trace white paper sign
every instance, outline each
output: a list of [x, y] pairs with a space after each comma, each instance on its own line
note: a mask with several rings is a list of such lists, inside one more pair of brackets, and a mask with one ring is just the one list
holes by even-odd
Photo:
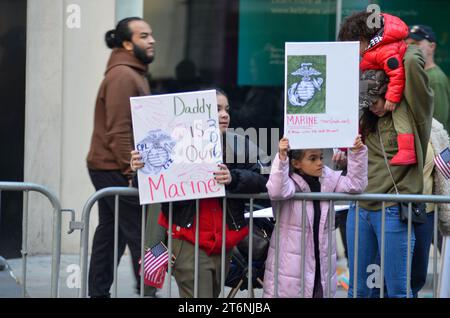
[[226, 196], [224, 186], [216, 183], [213, 173], [219, 169], [217, 164], [222, 163], [222, 151], [218, 121], [216, 90], [131, 98], [131, 108], [135, 145], [136, 149], [141, 153], [145, 166], [138, 171], [139, 195], [141, 204], [145, 204]]
[[[274, 216], [273, 209], [271, 208], [264, 208], [266, 209], [256, 210], [254, 211], [253, 216], [256, 218], [273, 218]], [[334, 208], [335, 212], [337, 212], [344, 211], [349, 209], [349, 205], [335, 205]], [[250, 218], [250, 213], [248, 212], [244, 214], [245, 218]]]
[[309, 43], [285, 43], [285, 135], [289, 140], [291, 149], [331, 148], [344, 147], [351, 147], [358, 132], [359, 72], [359, 42], [313, 42]]

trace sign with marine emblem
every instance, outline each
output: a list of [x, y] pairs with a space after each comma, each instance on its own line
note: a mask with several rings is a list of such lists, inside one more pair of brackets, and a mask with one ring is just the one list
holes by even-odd
[[289, 138], [292, 149], [351, 147], [358, 132], [359, 66], [359, 42], [307, 42], [303, 43], [285, 43], [285, 128], [284, 135]]
[[145, 204], [226, 196], [224, 186], [216, 183], [213, 173], [218, 169], [218, 165], [223, 159], [218, 118], [216, 90], [209, 90], [196, 92], [138, 97], [131, 98], [131, 107], [135, 147], [140, 153], [145, 166], [138, 171], [139, 195], [141, 204]]
[[296, 70], [288, 74], [288, 98], [289, 106], [288, 113], [296, 114], [297, 113], [325, 113], [325, 92], [326, 60], [326, 56], [289, 56], [288, 59], [289, 69], [295, 69], [297, 65], [301, 65]]

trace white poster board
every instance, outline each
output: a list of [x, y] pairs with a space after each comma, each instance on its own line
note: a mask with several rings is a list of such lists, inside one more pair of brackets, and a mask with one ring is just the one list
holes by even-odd
[[[254, 211], [254, 212], [253, 216], [256, 218], [271, 218], [275, 217], [274, 212], [273, 214], [273, 210], [270, 206], [270, 208], [267, 208], [259, 210]], [[349, 205], [334, 205], [334, 209], [336, 213], [337, 212], [344, 211], [349, 209]], [[250, 212], [248, 212], [244, 214], [245, 218], [250, 218]]]
[[194, 92], [130, 98], [135, 145], [135, 149], [140, 152], [145, 165], [142, 169], [138, 169], [139, 195], [141, 204], [188, 200], [225, 196], [224, 186], [216, 183], [213, 173], [219, 169], [217, 164], [222, 163], [222, 151], [218, 118], [216, 90]]
[[306, 42], [302, 43], [285, 43], [285, 124], [284, 135], [289, 139], [291, 149], [331, 148], [344, 147], [351, 147], [358, 132], [359, 74], [359, 42]]

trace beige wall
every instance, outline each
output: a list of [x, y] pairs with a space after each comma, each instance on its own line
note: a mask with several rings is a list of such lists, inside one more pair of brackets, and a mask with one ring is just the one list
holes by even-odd
[[[25, 181], [38, 183], [48, 187], [60, 198], [62, 207], [75, 209], [77, 213], [76, 219], [80, 221], [83, 204], [94, 191], [87, 173], [85, 160], [89, 145], [93, 122], [94, 105], [98, 87], [101, 81], [109, 53], [104, 43], [104, 35], [106, 31], [113, 28], [115, 23], [115, 0], [66, 0], [62, 1], [48, 0], [28, 0], [27, 48], [26, 128], [25, 136]], [[43, 197], [34, 194], [30, 197], [29, 236], [29, 253], [51, 253], [52, 229], [51, 207]], [[79, 253], [79, 231], [67, 236], [69, 216], [64, 214], [62, 232], [62, 253]], [[80, 25], [75, 27], [67, 21], [71, 14], [66, 12], [69, 5], [77, 5], [80, 10]], [[97, 223], [94, 207], [91, 228], [91, 235]]]
[[[157, 58], [155, 63], [150, 66], [151, 72], [159, 77], [173, 76], [175, 64], [181, 60], [183, 49], [185, 6], [182, 1], [152, 0], [58, 0], [28, 0], [26, 96], [25, 163], [25, 181], [41, 184], [49, 188], [60, 198], [62, 208], [75, 209], [77, 221], [81, 220], [82, 209], [85, 202], [95, 191], [88, 176], [85, 160], [89, 147], [92, 130], [96, 94], [103, 75], [110, 51], [104, 44], [104, 35], [107, 30], [114, 28], [117, 21], [127, 16], [143, 16], [142, 7], [146, 8], [145, 18], [153, 27], [157, 42]], [[30, 254], [51, 254], [52, 240], [52, 210], [48, 201], [40, 195], [31, 193], [30, 197], [29, 214], [29, 233], [28, 242]], [[62, 237], [62, 252], [79, 254], [80, 231], [67, 235], [70, 219], [69, 214], [63, 214]], [[90, 233], [91, 239], [97, 223], [97, 206], [94, 206], [91, 215]], [[79, 9], [79, 25], [73, 15], [75, 11], [67, 12], [68, 8]]]
[[[27, 11], [27, 60], [26, 83], [25, 158], [24, 177], [25, 181], [38, 183], [49, 187], [57, 196], [61, 194], [61, 182], [62, 165], [61, 161], [62, 129], [62, 94], [63, 32], [62, 2], [50, 0], [29, 0]], [[52, 211], [49, 203], [39, 195], [30, 194], [29, 223], [29, 250], [33, 253], [50, 252], [52, 239]]]
[[[63, 93], [62, 133], [61, 158], [62, 163], [61, 184], [61, 203], [63, 208], [75, 209], [77, 213], [77, 221], [81, 219], [81, 215], [83, 204], [95, 190], [91, 183], [87, 172], [85, 160], [89, 147], [93, 124], [94, 107], [98, 88], [103, 76], [110, 51], [105, 45], [104, 36], [106, 31], [114, 28], [115, 22], [115, 5], [114, 0], [64, 0], [66, 7], [71, 4], [77, 3], [81, 9], [81, 28], [74, 28], [64, 27]], [[64, 253], [79, 252], [79, 230], [68, 236], [67, 233], [69, 218], [67, 214], [63, 219], [63, 232], [62, 249]], [[93, 208], [90, 229], [91, 238], [97, 222], [97, 209]]]

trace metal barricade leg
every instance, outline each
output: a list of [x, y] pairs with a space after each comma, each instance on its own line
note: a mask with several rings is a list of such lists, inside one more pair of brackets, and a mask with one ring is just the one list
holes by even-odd
[[332, 235], [334, 228], [335, 211], [334, 210], [334, 203], [331, 199], [329, 208], [328, 229], [328, 241], [327, 262], [328, 267], [327, 284], [326, 298], [331, 298], [331, 288], [332, 266], [332, 258], [331, 260], [332, 252], [332, 242], [333, 238]]
[[196, 219], [195, 240], [195, 250], [194, 255], [195, 253], [194, 268], [194, 298], [198, 298], [198, 293], [199, 273], [199, 200], [196, 200]]
[[433, 298], [437, 298], [438, 296], [437, 290], [438, 286], [437, 263], [438, 263], [437, 259], [438, 247], [438, 209], [439, 211], [438, 205], [435, 205], [434, 215], [433, 234], [433, 243], [434, 241], [433, 248]]
[[410, 201], [408, 204], [408, 221], [407, 228], [408, 226], [407, 233], [407, 262], [406, 267], [407, 265], [407, 272], [406, 293], [406, 298], [410, 298], [411, 288], [411, 273], [412, 257], [411, 259], [412, 251], [412, 246], [411, 248], [412, 241], [411, 237], [412, 233], [412, 204]]
[[254, 203], [253, 199], [250, 199], [249, 226], [249, 240], [248, 261], [248, 287], [247, 285], [248, 293], [248, 297], [250, 298], [254, 298], [253, 285], [252, 279], [254, 278], [252, 277], [253, 271], [253, 233], [254, 229], [253, 216]]
[[274, 282], [274, 297], [277, 298], [279, 297], [278, 292], [278, 281], [279, 261], [279, 247], [280, 223], [279, 218], [280, 220], [280, 210], [281, 206], [278, 202], [276, 205], [276, 214], [275, 235], [275, 251]]
[[21, 252], [22, 256], [22, 297], [24, 298], [26, 297], [27, 275], [27, 267], [28, 245], [28, 208], [29, 192], [24, 190], [23, 197], [23, 219], [22, 224], [23, 228], [22, 233], [22, 248]]
[[226, 201], [226, 197], [224, 197], [223, 200], [223, 206], [222, 233], [222, 238], [221, 259], [221, 298], [225, 298], [225, 286], [226, 272], [225, 268], [226, 254], [226, 207], [227, 202]]
[[144, 276], [146, 263], [145, 258], [145, 227], [146, 221], [145, 223], [146, 217], [146, 207], [148, 207], [144, 205], [143, 204], [141, 214], [142, 212], [141, 227], [141, 256], [140, 277], [140, 297], [143, 298], [144, 296], [144, 288], [145, 290], [144, 281]]
[[305, 269], [306, 241], [306, 225], [307, 219], [306, 204], [306, 200], [303, 200], [302, 205], [302, 223], [301, 244], [301, 281], [300, 279], [301, 285], [301, 298], [305, 298]]
[[171, 293], [172, 275], [172, 271], [173, 265], [172, 261], [173, 247], [172, 229], [173, 221], [173, 204], [172, 201], [169, 205], [169, 219], [168, 240], [168, 251], [169, 255], [168, 274], [168, 279], [169, 281], [168, 286], [168, 290], [167, 292], [168, 298], [171, 298]]
[[90, 213], [94, 204], [101, 199], [108, 196], [115, 196], [115, 220], [114, 233], [115, 231], [114, 240], [114, 274], [113, 297], [117, 297], [117, 278], [118, 252], [118, 237], [119, 229], [118, 231], [119, 201], [119, 196], [137, 196], [139, 191], [135, 188], [115, 187], [110, 187], [98, 191], [92, 195], [84, 205], [82, 215], [82, 221], [77, 224], [77, 229], [81, 230], [80, 245], [80, 262], [81, 286], [78, 297], [83, 298], [87, 297], [88, 275], [88, 257]]
[[382, 204], [381, 219], [381, 238], [380, 265], [380, 285], [381, 283], [380, 292], [380, 298], [384, 298], [384, 281], [385, 261], [385, 230], [386, 210], [385, 203], [383, 200]]
[[357, 298], [358, 286], [358, 259], [359, 249], [358, 251], [359, 245], [359, 201], [356, 201], [355, 212], [355, 223], [354, 244], [354, 252], [353, 254], [354, 260], [353, 269], [354, 267], [353, 280], [353, 298]]
[[118, 250], [119, 228], [119, 197], [117, 194], [115, 197], [115, 201], [114, 226], [114, 269], [113, 292], [112, 296], [113, 298], [117, 298], [117, 282], [118, 260]]
[[29, 215], [29, 192], [31, 191], [38, 192], [45, 196], [50, 202], [53, 208], [52, 247], [51, 281], [50, 285], [51, 289], [50, 294], [53, 299], [59, 296], [59, 288], [58, 284], [59, 280], [59, 275], [61, 252], [61, 215], [62, 211], [60, 203], [56, 196], [47, 188], [41, 185], [32, 183], [16, 182], [0, 182], [0, 203], [2, 191], [18, 191], [23, 192], [23, 203], [22, 226], [22, 244], [21, 248], [22, 260], [22, 296], [26, 298], [27, 276], [28, 239], [28, 227], [29, 223], [28, 219]]

